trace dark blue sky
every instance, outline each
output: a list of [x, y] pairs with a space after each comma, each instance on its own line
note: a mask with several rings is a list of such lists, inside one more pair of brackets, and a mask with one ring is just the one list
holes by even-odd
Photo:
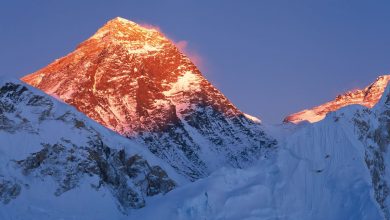
[[70, 52], [81, 42], [90, 36], [109, 19], [119, 16], [138, 22], [158, 25], [166, 35], [177, 41], [186, 39], [190, 51], [202, 57], [201, 69], [206, 77], [243, 111], [259, 117], [265, 122], [278, 123], [287, 114], [331, 100], [340, 92], [367, 85], [379, 75], [390, 73], [390, 1], [325, 0], [321, 1], [261, 1], [233, 1], [223, 0], [185, 1], [181, 0], [153, 1], [125, 1], [75, 0], [59, 1], [45, 0], [23, 1], [15, 0], [9, 1], [1, 0], [0, 5], [0, 75], [19, 77], [35, 71], [56, 59]]

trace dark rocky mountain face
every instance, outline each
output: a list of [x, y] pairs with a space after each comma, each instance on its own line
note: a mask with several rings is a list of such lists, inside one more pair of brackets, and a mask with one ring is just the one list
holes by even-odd
[[55, 189], [52, 193], [55, 197], [60, 197], [65, 193], [76, 189], [86, 182], [90, 184], [90, 190], [98, 192], [108, 190], [116, 200], [119, 208], [125, 213], [128, 209], [145, 207], [145, 197], [168, 193], [177, 186], [176, 182], [169, 177], [166, 171], [160, 165], [164, 163], [135, 143], [112, 132], [92, 121], [71, 107], [58, 102], [52, 98], [27, 86], [20, 82], [14, 81], [10, 82], [0, 82], [0, 137], [2, 144], [0, 159], [0, 200], [5, 204], [18, 197], [27, 194], [34, 194], [36, 189], [39, 197], [39, 190], [34, 185], [35, 181], [41, 182], [43, 188], [48, 183], [53, 182]]
[[193, 180], [206, 176], [213, 170], [223, 165], [243, 167], [261, 158], [271, 156], [277, 142], [266, 134], [258, 121], [240, 111], [220, 92], [207, 81], [192, 62], [176, 48], [174, 44], [157, 30], [145, 28], [125, 19], [117, 18], [110, 21], [100, 29], [90, 38], [79, 45], [75, 51], [40, 70], [21, 79], [31, 85], [74, 106], [89, 117], [103, 125], [127, 137], [146, 144], [151, 152], [168, 162], [180, 173]]

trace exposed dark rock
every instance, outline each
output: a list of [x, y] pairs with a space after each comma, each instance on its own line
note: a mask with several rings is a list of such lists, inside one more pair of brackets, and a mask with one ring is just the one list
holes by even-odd
[[0, 201], [4, 203], [4, 204], [8, 204], [12, 199], [14, 199], [20, 194], [21, 190], [21, 186], [17, 183], [13, 181], [2, 179], [4, 178], [0, 178]]
[[175, 188], [175, 183], [170, 179], [169, 178], [164, 170], [163, 170], [158, 166], [153, 166], [150, 171], [147, 175], [147, 181], [148, 185], [147, 190], [147, 195], [150, 196], [156, 195], [161, 193], [161, 192], [165, 193], [170, 191]]

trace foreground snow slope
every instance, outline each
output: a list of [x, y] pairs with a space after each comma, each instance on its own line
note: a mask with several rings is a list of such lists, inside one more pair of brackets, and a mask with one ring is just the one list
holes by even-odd
[[158, 216], [164, 219], [306, 219], [338, 219], [342, 220], [349, 219], [389, 219], [389, 175], [390, 156], [387, 151], [390, 141], [390, 86], [375, 107], [371, 109], [356, 105], [348, 106], [330, 114], [323, 120], [317, 123], [297, 126], [286, 125], [273, 137], [279, 137], [280, 146], [277, 159], [260, 161], [259, 164], [249, 169], [241, 169], [223, 168], [204, 179], [177, 189], [164, 196], [155, 197], [148, 207], [138, 210], [132, 214], [132, 218], [154, 219]]
[[141, 208], [145, 206], [149, 197], [166, 193], [184, 182], [171, 167], [153, 155], [145, 148], [111, 131], [92, 121], [72, 107], [62, 103], [43, 93], [16, 80], [0, 80], [0, 203], [0, 219], [106, 219], [123, 217], [133, 209]]

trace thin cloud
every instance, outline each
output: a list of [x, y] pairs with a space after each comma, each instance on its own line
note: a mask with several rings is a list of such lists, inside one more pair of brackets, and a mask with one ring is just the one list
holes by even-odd
[[192, 62], [197, 66], [199, 67], [202, 66], [202, 57], [197, 53], [193, 50], [191, 50], [188, 46], [188, 41], [184, 40], [180, 40], [182, 41], [174, 42], [173, 40], [173, 42], [179, 50], [183, 53], [188, 57], [189, 57]]

